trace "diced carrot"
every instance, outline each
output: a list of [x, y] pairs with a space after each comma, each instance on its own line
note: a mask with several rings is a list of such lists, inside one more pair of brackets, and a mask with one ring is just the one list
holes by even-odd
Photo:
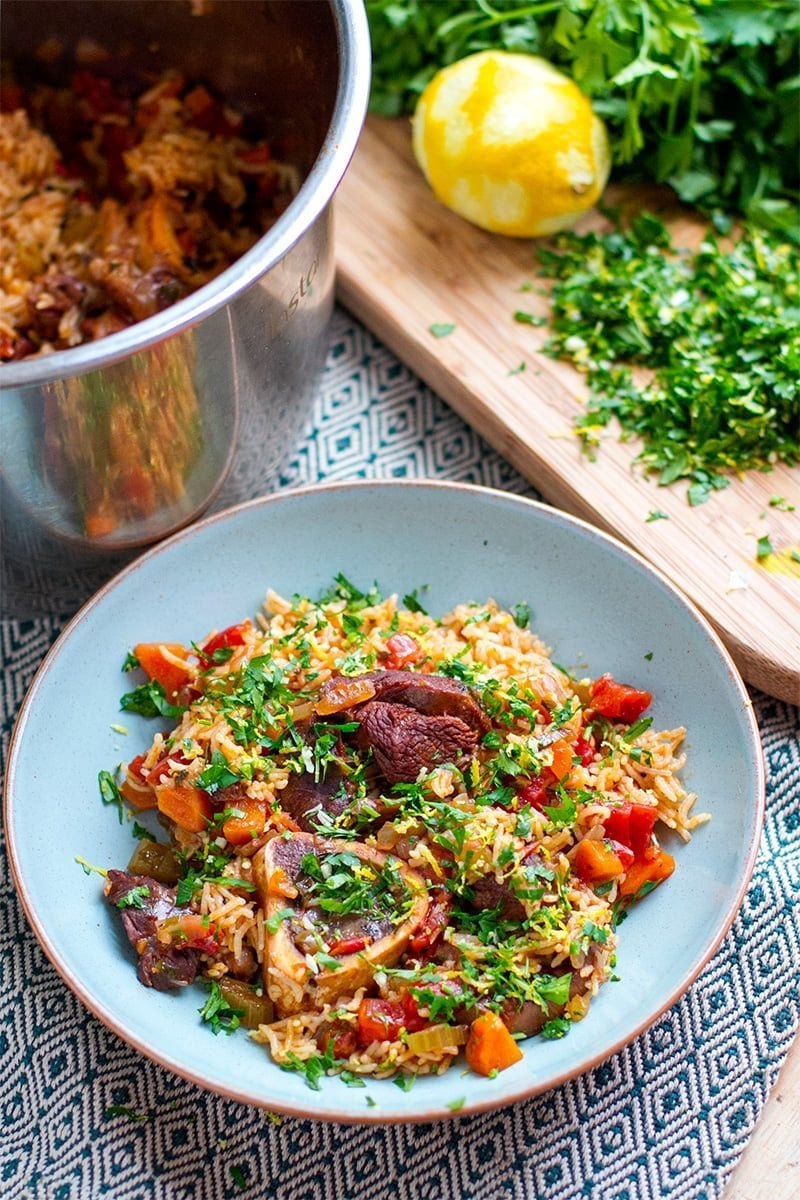
[[92, 511], [87, 511], [84, 518], [85, 529], [87, 537], [94, 539], [103, 537], [111, 533], [116, 529], [118, 522], [117, 517], [110, 512], [100, 509]]
[[637, 860], [627, 872], [620, 888], [620, 895], [636, 897], [644, 886], [649, 883], [656, 884], [667, 878], [673, 873], [675, 865], [674, 858], [667, 852], [654, 846], [645, 856]]
[[213, 813], [211, 801], [206, 793], [188, 784], [168, 783], [155, 788], [158, 810], [186, 831], [198, 833], [205, 831]]
[[523, 1055], [518, 1045], [501, 1019], [496, 1013], [489, 1011], [480, 1016], [472, 1023], [465, 1051], [468, 1064], [476, 1073], [487, 1076], [494, 1071], [501, 1071], [521, 1060]]
[[134, 647], [134, 652], [142, 668], [150, 679], [156, 680], [164, 688], [167, 698], [171, 699], [179, 690], [189, 682], [194, 674], [187, 660], [188, 651], [183, 645], [170, 643], [140, 643]]
[[572, 870], [586, 883], [603, 883], [611, 881], [621, 875], [624, 869], [621, 859], [612, 847], [607, 842], [596, 839], [585, 838], [578, 845], [572, 860]]
[[139, 810], [143, 811], [156, 808], [157, 804], [156, 798], [153, 788], [134, 775], [129, 770], [119, 788], [120, 792], [126, 801]]
[[564, 779], [570, 772], [573, 766], [573, 749], [564, 739], [554, 744], [552, 750], [552, 764], [551, 769], [558, 780]]
[[234, 845], [242, 845], [258, 837], [264, 830], [266, 823], [266, 801], [245, 797], [236, 801], [233, 807], [243, 815], [239, 816], [232, 815], [222, 824], [222, 832], [227, 841]]
[[276, 867], [269, 876], [267, 886], [268, 895], [286, 898], [295, 898], [297, 895], [297, 890], [291, 882], [285, 871], [281, 867]]

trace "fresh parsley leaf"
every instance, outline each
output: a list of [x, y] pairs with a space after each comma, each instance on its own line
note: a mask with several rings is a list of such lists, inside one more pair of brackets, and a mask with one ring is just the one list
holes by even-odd
[[139, 885], [131, 888], [117, 901], [117, 907], [121, 909], [126, 908], [132, 908], [143, 909], [145, 900], [150, 894], [150, 887], [147, 885]]
[[456, 328], [455, 323], [435, 323], [429, 326], [429, 331], [435, 338], [442, 338], [448, 336], [454, 332]]
[[412, 1074], [400, 1074], [394, 1077], [392, 1081], [396, 1086], [405, 1092], [410, 1091], [414, 1084], [417, 1078], [416, 1073]]
[[513, 313], [515, 322], [537, 327], [543, 326], [547, 323], [546, 318], [537, 316], [529, 312], [518, 310]]
[[512, 368], [507, 371], [507, 377], [516, 376], [526, 371], [527, 365], [525, 361], [521, 361], [516, 367]]
[[769, 535], [764, 535], [759, 537], [757, 545], [757, 560], [760, 561], [765, 558], [774, 553], [774, 549], [771, 543]]
[[657, 509], [650, 510], [645, 520], [648, 523], [654, 522], [660, 520], [670, 520], [669, 515], [661, 510]]
[[125, 673], [138, 669], [140, 665], [138, 658], [134, 653], [129, 651], [124, 659], [121, 670]]
[[102, 802], [106, 805], [111, 805], [117, 808], [119, 823], [123, 824], [124, 812], [123, 798], [113, 775], [107, 771], [100, 771], [98, 775], [98, 783]]
[[153, 679], [121, 697], [120, 706], [121, 710], [134, 712], [145, 717], [151, 717], [162, 716], [174, 719], [181, 717], [186, 710], [184, 706], [173, 705], [167, 701], [165, 690], [162, 685]]
[[514, 605], [511, 610], [513, 618], [516, 624], [520, 629], [524, 629], [529, 626], [531, 614], [530, 606], [527, 602], [523, 601]]
[[462, 1096], [447, 1103], [448, 1109], [452, 1112], [458, 1112], [463, 1108], [467, 1098]]
[[196, 786], [212, 795], [218, 791], [240, 781], [241, 776], [231, 770], [225, 757], [220, 751], [215, 749], [212, 754], [211, 762], [199, 775], [196, 782]]
[[420, 589], [415, 588], [410, 592], [402, 597], [402, 605], [409, 611], [415, 613], [428, 614], [419, 599], [418, 593]]
[[222, 1032], [230, 1034], [240, 1027], [240, 1019], [244, 1014], [244, 1010], [232, 1007], [225, 998], [218, 982], [212, 981], [210, 985], [210, 994], [204, 1005], [198, 1010], [203, 1021], [208, 1022], [215, 1036]]
[[541, 1037], [550, 1040], [556, 1040], [562, 1038], [568, 1034], [570, 1030], [572, 1022], [567, 1018], [563, 1017], [558, 1017], [548, 1020], [541, 1029]]
[[539, 1001], [547, 1005], [551, 1004], [557, 1006], [565, 1005], [569, 999], [572, 976], [571, 971], [558, 976], [541, 974], [534, 977], [533, 988]]
[[125, 1117], [134, 1122], [139, 1123], [146, 1122], [149, 1118], [149, 1114], [142, 1112], [137, 1112], [128, 1106], [120, 1105], [113, 1105], [108, 1107], [104, 1111], [104, 1117], [108, 1119], [121, 1116]]

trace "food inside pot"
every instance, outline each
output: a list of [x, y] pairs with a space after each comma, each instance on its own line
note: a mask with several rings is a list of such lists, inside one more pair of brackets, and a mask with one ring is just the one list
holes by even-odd
[[66, 89], [39, 85], [28, 90], [5, 82], [0, 94], [0, 240], [4, 248], [0, 268], [0, 362], [15, 361], [93, 341], [157, 313], [210, 281], [254, 245], [286, 208], [299, 187], [297, 168], [282, 160], [281, 151], [205, 85], [171, 70], [149, 86], [114, 81], [86, 68], [75, 73]]

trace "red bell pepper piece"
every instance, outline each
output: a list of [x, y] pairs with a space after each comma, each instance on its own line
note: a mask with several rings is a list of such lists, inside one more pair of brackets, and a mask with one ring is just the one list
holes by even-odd
[[630, 848], [637, 857], [641, 856], [651, 843], [655, 823], [657, 819], [657, 811], [655, 807], [636, 804], [626, 801], [612, 811], [604, 823], [606, 834], [611, 838]]
[[247, 620], [241, 623], [231, 626], [211, 637], [200, 649], [200, 656], [201, 664], [205, 670], [214, 665], [214, 655], [217, 651], [243, 645], [245, 641], [245, 634], [250, 628], [251, 621]]
[[582, 766], [588, 766], [593, 762], [595, 753], [595, 748], [587, 741], [581, 737], [578, 737], [573, 744], [574, 753], [580, 760]]
[[610, 674], [604, 674], [592, 683], [590, 690], [591, 705], [600, 715], [610, 720], [631, 724], [637, 720], [652, 702], [652, 696], [649, 692], [616, 682]]
[[414, 953], [418, 953], [431, 950], [440, 939], [449, 921], [450, 905], [449, 894], [442, 890], [435, 895], [430, 904], [427, 912], [416, 933], [410, 940], [410, 950]]
[[527, 805], [540, 811], [551, 801], [546, 787], [543, 781], [537, 778], [530, 781], [517, 791], [517, 795], [521, 806]]
[[360, 952], [364, 950], [368, 943], [368, 939], [364, 937], [354, 937], [337, 940], [329, 946], [329, 953], [333, 956], [343, 956]]

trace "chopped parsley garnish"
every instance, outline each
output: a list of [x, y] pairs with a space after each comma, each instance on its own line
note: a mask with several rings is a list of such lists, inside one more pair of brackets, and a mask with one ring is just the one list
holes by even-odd
[[104, 1111], [104, 1117], [108, 1119], [121, 1116], [137, 1123], [141, 1123], [146, 1122], [149, 1118], [149, 1114], [142, 1112], [138, 1112], [127, 1106], [123, 1105], [114, 1105], [107, 1107]]
[[403, 1091], [406, 1092], [410, 1091], [414, 1084], [417, 1077], [416, 1073], [412, 1074], [407, 1074], [401, 1073], [393, 1078], [392, 1083]]
[[287, 1053], [284, 1060], [280, 1065], [282, 1070], [296, 1071], [304, 1076], [308, 1087], [312, 1090], [320, 1091], [320, 1079], [338, 1064], [333, 1051], [334, 1042], [332, 1038], [328, 1040], [326, 1050], [322, 1053], [313, 1054], [308, 1058], [302, 1059], [294, 1052]]
[[136, 655], [132, 652], [128, 652], [123, 662], [121, 669], [122, 673], [127, 673], [139, 668], [140, 664]]
[[402, 605], [409, 611], [415, 613], [428, 614], [419, 599], [418, 592], [422, 589], [416, 588], [402, 597]]
[[204, 1005], [198, 1010], [203, 1021], [209, 1024], [214, 1035], [224, 1032], [230, 1034], [240, 1027], [240, 1019], [244, 1014], [244, 1010], [233, 1008], [225, 998], [218, 982], [212, 981], [210, 985], [210, 994]]
[[[748, 228], [729, 250], [709, 235], [694, 254], [675, 254], [666, 225], [644, 212], [627, 226], [605, 234], [560, 233], [554, 250], [543, 246], [537, 251], [545, 272], [556, 280], [551, 294], [553, 335], [546, 349], [555, 356], [568, 359], [586, 375], [591, 393], [589, 407], [577, 426], [590, 452], [598, 445], [598, 431], [616, 417], [625, 437], [640, 436], [644, 445], [636, 461], [663, 486], [686, 478], [690, 505], [703, 504], [714, 491], [729, 486], [731, 474], [751, 469], [769, 470], [776, 461], [792, 465], [800, 461], [800, 437], [797, 420], [800, 386], [797, 365], [797, 296], [800, 285], [800, 256], [786, 237]], [[643, 386], [633, 378], [634, 363], [650, 369], [653, 377]]]
[[525, 361], [521, 361], [516, 367], [512, 368], [507, 371], [507, 376], [513, 376], [518, 375], [522, 373], [527, 369], [527, 365]]
[[448, 1109], [453, 1112], [458, 1112], [463, 1108], [467, 1098], [462, 1096], [447, 1103]]
[[235, 1165], [230, 1167], [230, 1173], [233, 1183], [242, 1190], [245, 1190], [249, 1185], [249, 1181], [242, 1168]]
[[524, 601], [516, 604], [511, 609], [512, 615], [516, 624], [520, 629], [524, 629], [529, 626], [531, 614], [530, 605]]
[[777, 509], [780, 511], [791, 512], [795, 511], [795, 505], [791, 503], [783, 497], [775, 495], [769, 499], [769, 506]]
[[139, 885], [131, 888], [116, 902], [119, 909], [132, 908], [143, 909], [145, 899], [150, 896], [151, 888], [147, 885]]
[[558, 1006], [565, 1005], [569, 999], [572, 976], [572, 972], [567, 972], [562, 975], [556, 976], [545, 974], [538, 975], [534, 979], [533, 989], [538, 1000], [545, 1005], [550, 1004]]
[[82, 869], [85, 875], [89, 876], [93, 874], [97, 874], [106, 878], [108, 873], [107, 869], [101, 868], [89, 863], [86, 859], [81, 856], [75, 856], [74, 860]]
[[434, 323], [429, 326], [429, 331], [435, 338], [442, 338], [448, 336], [454, 332], [456, 327], [455, 323]]
[[546, 318], [538, 316], [526, 311], [518, 310], [513, 313], [514, 320], [518, 323], [525, 324], [536, 327], [544, 326], [547, 322]]
[[286, 919], [291, 918], [294, 914], [294, 909], [286, 907], [279, 910], [266, 920], [264, 924], [266, 929], [269, 934], [275, 934]]
[[380, 868], [347, 850], [318, 857], [312, 853], [305, 854], [299, 863], [302, 873], [298, 885], [323, 912], [338, 915], [357, 913], [375, 913], [389, 917], [398, 925], [408, 914], [412, 903], [410, 891], [398, 871], [387, 862]]
[[645, 520], [648, 523], [654, 522], [660, 520], [670, 520], [669, 515], [663, 511], [658, 509], [654, 509], [649, 512]]
[[130, 692], [125, 694], [120, 698], [120, 708], [125, 711], [130, 711], [149, 718], [160, 716], [176, 719], [183, 715], [185, 707], [171, 704], [167, 701], [165, 690], [161, 684], [153, 679]]
[[241, 776], [231, 770], [225, 757], [220, 751], [215, 749], [212, 754], [211, 762], [196, 779], [196, 786], [212, 795], [218, 791], [240, 781]]
[[774, 553], [774, 549], [771, 542], [769, 535], [764, 535], [759, 538], [757, 544], [757, 560], [760, 561], [765, 558]]
[[568, 1034], [570, 1030], [572, 1022], [567, 1018], [563, 1017], [557, 1017], [547, 1021], [542, 1028], [540, 1033], [541, 1037], [550, 1040], [556, 1040], [562, 1038]]
[[123, 799], [118, 786], [114, 777], [109, 771], [100, 771], [98, 775], [98, 782], [101, 798], [104, 804], [108, 805], [112, 805], [117, 808], [119, 823], [123, 824], [124, 810]]

